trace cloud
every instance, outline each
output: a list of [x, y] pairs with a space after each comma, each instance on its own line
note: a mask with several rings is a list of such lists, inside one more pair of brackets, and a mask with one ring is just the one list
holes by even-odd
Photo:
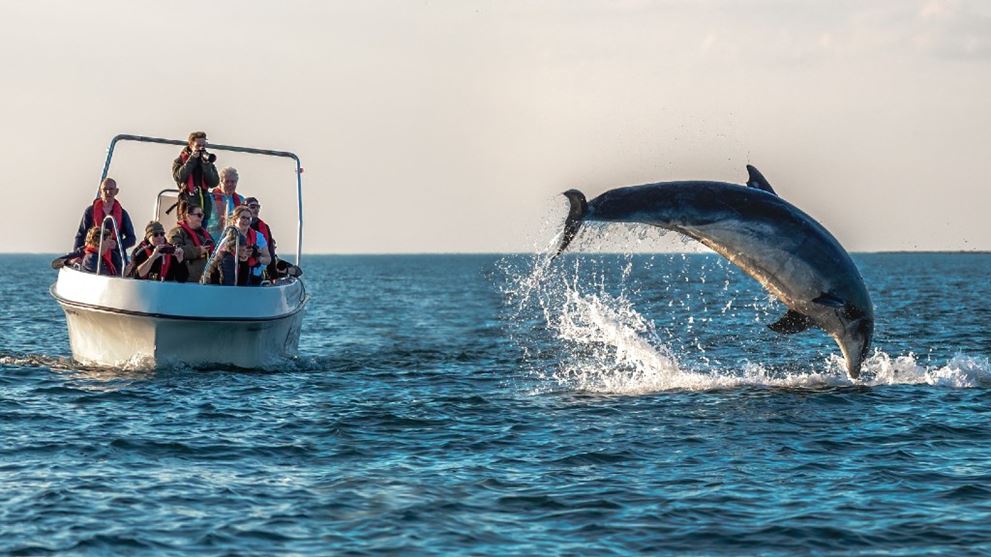
[[961, 2], [953, 0], [930, 0], [920, 7], [915, 21], [916, 27], [912, 37], [913, 44], [920, 50], [942, 58], [978, 61], [991, 61], [991, 16], [981, 12], [982, 4]]

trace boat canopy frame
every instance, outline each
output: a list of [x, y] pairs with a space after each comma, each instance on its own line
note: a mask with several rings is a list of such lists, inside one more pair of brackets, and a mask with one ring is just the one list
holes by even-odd
[[[296, 256], [294, 264], [300, 266], [302, 247], [303, 217], [302, 212], [302, 196], [301, 175], [303, 171], [299, 157], [293, 152], [209, 143], [210, 151], [225, 151], [268, 156], [286, 158], [295, 161], [297, 208]], [[108, 174], [112, 159], [117, 143], [121, 141], [128, 141], [183, 146], [187, 146], [189, 141], [128, 134], [119, 134], [113, 137], [107, 150], [107, 155], [100, 179], [101, 184]]]

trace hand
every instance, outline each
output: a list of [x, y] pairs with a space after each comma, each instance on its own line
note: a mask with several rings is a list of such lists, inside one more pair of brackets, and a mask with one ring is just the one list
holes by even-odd
[[191, 157], [195, 158], [199, 158], [201, 153], [201, 151], [196, 149], [193, 149], [191, 155]]
[[200, 257], [208, 257], [210, 252], [209, 248], [205, 246], [199, 246], [200, 252]]

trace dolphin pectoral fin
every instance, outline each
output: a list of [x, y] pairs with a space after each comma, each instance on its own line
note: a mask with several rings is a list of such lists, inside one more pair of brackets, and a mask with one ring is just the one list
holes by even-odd
[[846, 307], [846, 302], [842, 299], [828, 293], [824, 293], [811, 301], [828, 307], [840, 309]]
[[746, 167], [748, 171], [748, 180], [746, 185], [749, 187], [758, 189], [772, 194], [776, 196], [778, 195], [776, 193], [763, 175], [753, 166], [748, 164]]
[[813, 326], [812, 320], [808, 317], [800, 313], [790, 309], [783, 317], [773, 324], [769, 325], [770, 330], [783, 334], [794, 334], [804, 331]]

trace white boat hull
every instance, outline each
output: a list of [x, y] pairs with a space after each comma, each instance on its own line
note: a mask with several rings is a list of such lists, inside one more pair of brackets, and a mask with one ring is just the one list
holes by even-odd
[[51, 292], [65, 312], [73, 359], [84, 365], [101, 367], [160, 368], [183, 366], [234, 366], [248, 369], [271, 367], [297, 354], [301, 326], [307, 297], [301, 281], [297, 280], [278, 286], [254, 287], [231, 287], [155, 282], [99, 276], [63, 268]]

